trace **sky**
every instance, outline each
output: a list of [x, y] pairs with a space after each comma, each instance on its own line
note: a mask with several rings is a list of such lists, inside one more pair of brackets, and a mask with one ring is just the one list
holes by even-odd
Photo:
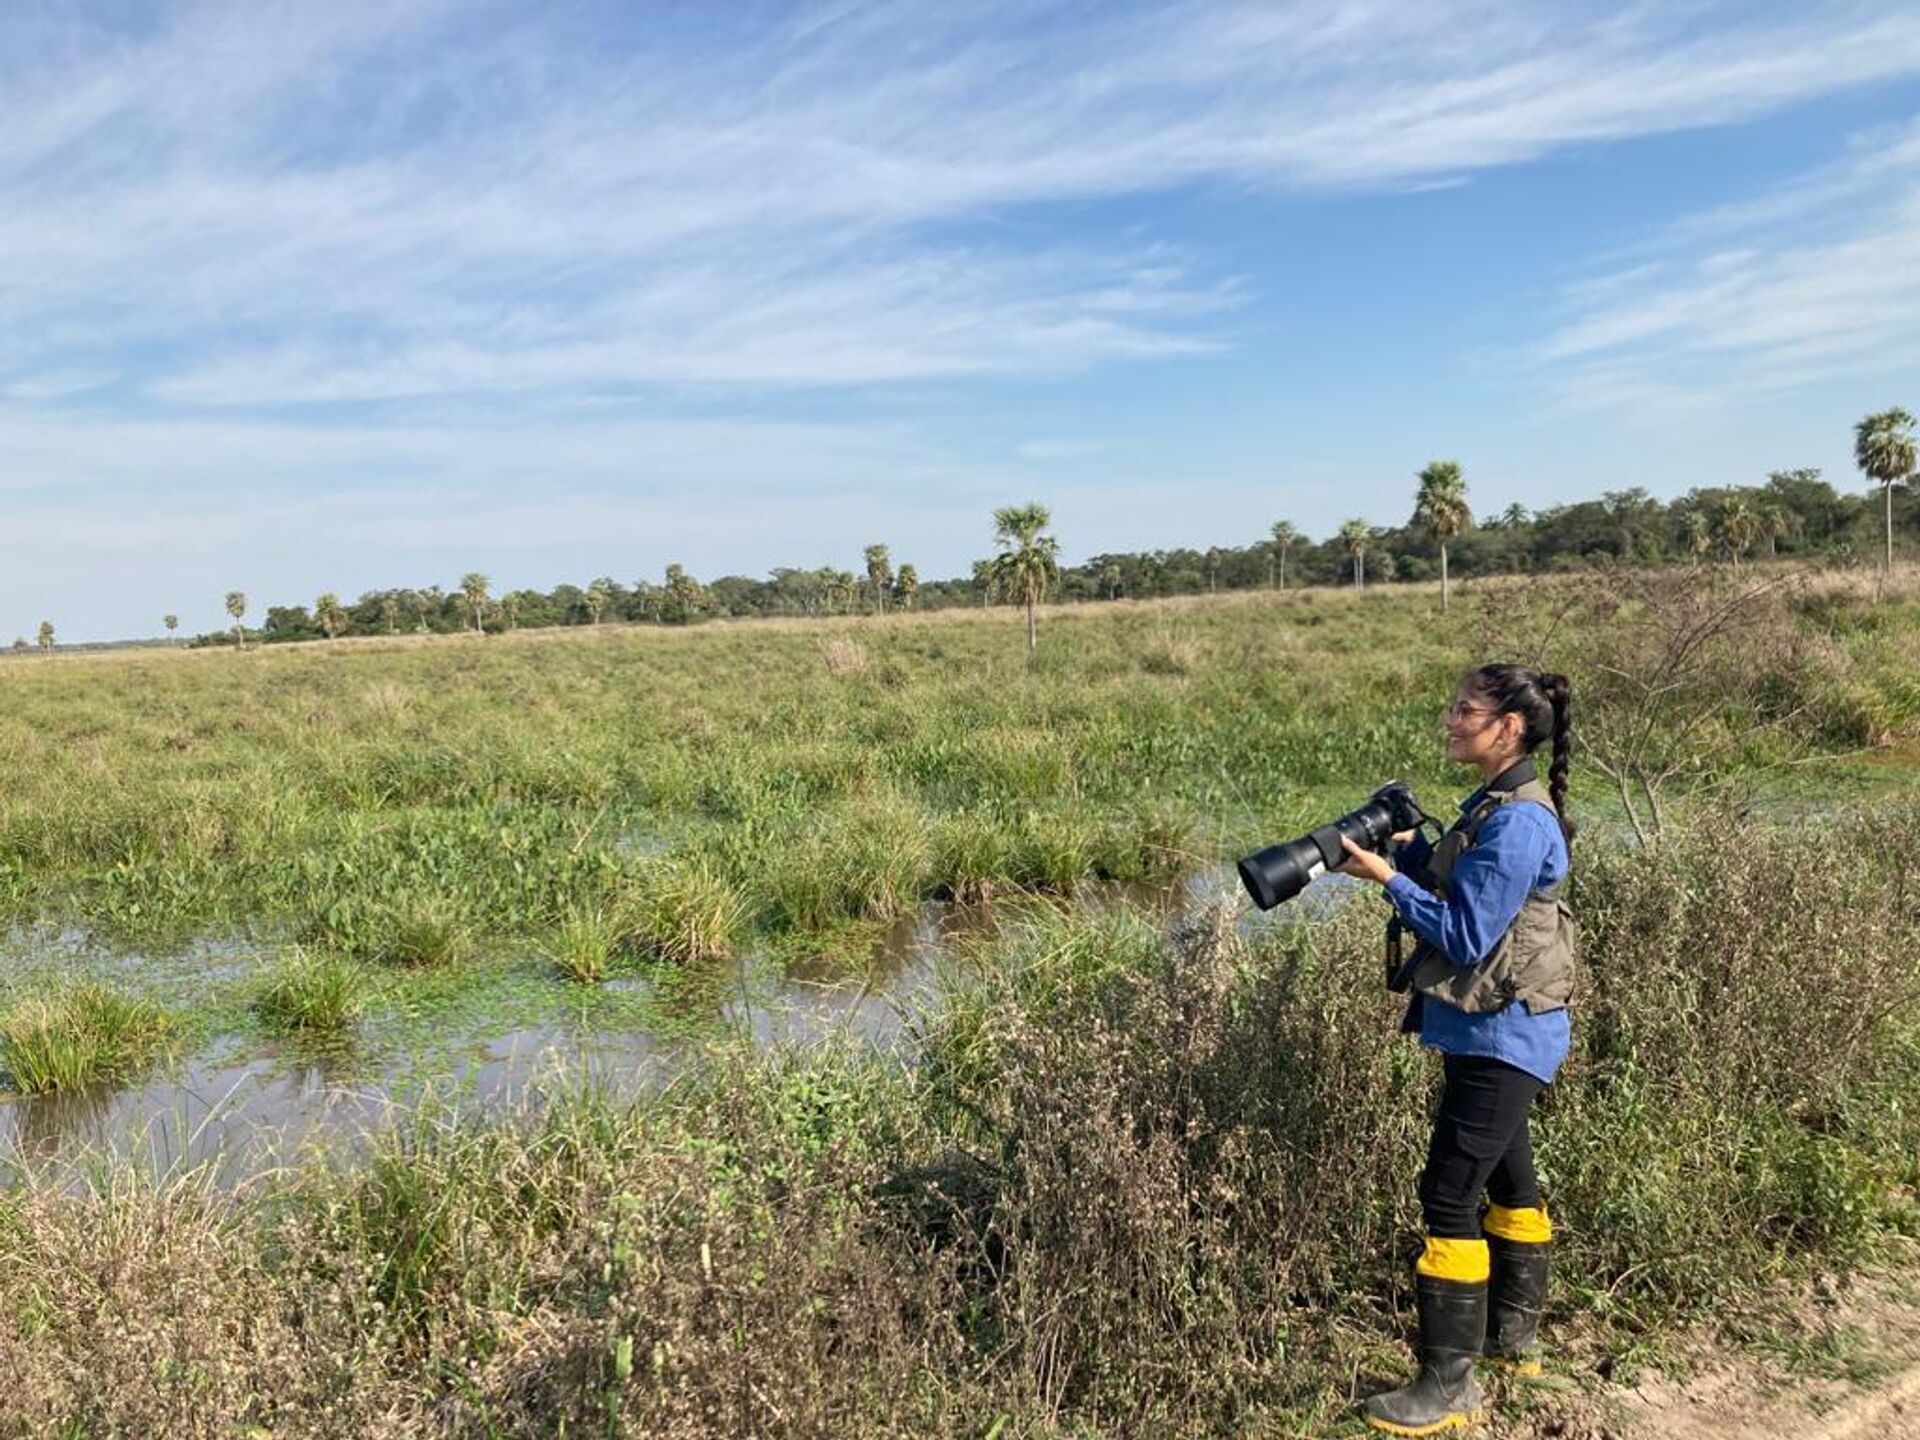
[[1348, 518], [1403, 524], [1422, 464], [1459, 459], [1477, 512], [1543, 507], [1637, 484], [1664, 498], [1810, 464], [1852, 490], [1851, 426], [1866, 411], [1920, 403], [1920, 13], [1909, 0], [1750, 4], [1308, 0], [1293, 4], [588, 0], [6, 0], [0, 7], [0, 646], [51, 618], [63, 642], [152, 635], [171, 611], [189, 632], [222, 627], [228, 589], [264, 607], [487, 573], [497, 589], [658, 576], [674, 560], [701, 576], [857, 563], [868, 542], [936, 577], [989, 553], [995, 505], [1049, 504], [1064, 554], [1253, 543], [1282, 517], [1319, 538]]

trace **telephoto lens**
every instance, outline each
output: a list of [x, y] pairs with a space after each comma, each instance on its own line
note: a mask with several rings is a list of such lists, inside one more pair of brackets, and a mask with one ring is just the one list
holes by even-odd
[[1261, 910], [1267, 910], [1298, 895], [1312, 880], [1343, 863], [1346, 857], [1341, 837], [1352, 839], [1361, 849], [1383, 852], [1392, 834], [1419, 826], [1426, 819], [1405, 782], [1394, 781], [1380, 788], [1360, 808], [1298, 838], [1262, 850], [1239, 861], [1237, 869], [1249, 896]]

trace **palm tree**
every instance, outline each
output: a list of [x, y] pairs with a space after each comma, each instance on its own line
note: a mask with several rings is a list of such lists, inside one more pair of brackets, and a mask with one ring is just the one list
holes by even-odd
[[1001, 552], [991, 564], [995, 589], [1013, 603], [1025, 605], [1030, 657], [1037, 648], [1036, 605], [1044, 599], [1049, 584], [1057, 577], [1058, 541], [1043, 533], [1051, 523], [1050, 511], [1043, 505], [1032, 503], [1022, 506], [1001, 507], [994, 511], [995, 541]]
[[588, 613], [590, 624], [598, 625], [610, 599], [614, 583], [610, 578], [602, 577], [591, 582], [584, 595], [584, 603]]
[[1461, 467], [1456, 461], [1438, 460], [1429, 463], [1420, 473], [1413, 523], [1426, 529], [1438, 543], [1442, 578], [1443, 613], [1449, 606], [1448, 542], [1472, 525], [1472, 516], [1467, 503]]
[[981, 595], [983, 609], [990, 605], [994, 591], [994, 563], [991, 559], [973, 560], [971, 567], [971, 579]]
[[180, 622], [177, 614], [169, 613], [163, 617], [163, 623], [171, 638], [177, 630]]
[[[1286, 586], [1286, 566], [1289, 551], [1301, 538], [1299, 533], [1291, 523], [1283, 520], [1275, 523], [1271, 528], [1273, 546], [1279, 561], [1279, 577], [1278, 588], [1284, 590]], [[1269, 574], [1271, 586], [1273, 578], [1273, 568], [1270, 555]]]
[[1116, 600], [1122, 577], [1121, 568], [1117, 561], [1109, 560], [1104, 565], [1101, 572], [1101, 579], [1107, 588], [1109, 601]]
[[702, 585], [688, 573], [682, 565], [675, 563], [666, 566], [665, 579], [668, 602], [672, 612], [672, 618], [681, 623], [689, 622], [701, 606], [704, 594]]
[[1355, 585], [1364, 590], [1364, 557], [1372, 542], [1371, 530], [1363, 519], [1355, 518], [1343, 523], [1337, 536], [1353, 560]]
[[43, 620], [40, 624], [38, 630], [38, 641], [39, 647], [43, 654], [51, 655], [55, 642], [55, 628], [51, 620]]
[[1206, 553], [1205, 559], [1209, 582], [1209, 594], [1216, 593], [1217, 589], [1217, 579], [1222, 557], [1220, 549], [1216, 547], [1210, 547]]
[[1530, 514], [1521, 502], [1513, 502], [1502, 512], [1501, 523], [1505, 528], [1514, 529], [1523, 527], [1530, 522]]
[[900, 565], [895, 584], [897, 593], [904, 608], [911, 610], [919, 587], [919, 582], [916, 567], [909, 563]]
[[481, 572], [469, 572], [459, 581], [462, 600], [473, 620], [473, 628], [477, 634], [484, 635], [484, 622], [488, 606], [489, 578]]
[[869, 544], [863, 551], [868, 589], [875, 609], [882, 612], [885, 608], [885, 596], [893, 578], [888, 547], [882, 544]]
[[1684, 516], [1683, 532], [1687, 550], [1696, 560], [1706, 555], [1712, 545], [1712, 530], [1705, 514], [1697, 510], [1691, 510]]
[[315, 604], [315, 620], [329, 641], [333, 640], [347, 627], [348, 617], [335, 593], [327, 592], [318, 597]]
[[1780, 540], [1790, 537], [1796, 529], [1799, 518], [1795, 512], [1775, 498], [1768, 496], [1759, 501], [1755, 508], [1759, 521], [1760, 533], [1768, 545], [1769, 559], [1777, 557], [1777, 545]]
[[1761, 523], [1750, 501], [1744, 494], [1736, 493], [1722, 502], [1717, 519], [1718, 537], [1736, 566], [1744, 555], [1753, 547], [1760, 535]]
[[1892, 526], [1891, 499], [1892, 489], [1911, 480], [1916, 469], [1916, 446], [1913, 415], [1901, 408], [1895, 408], [1866, 416], [1856, 425], [1855, 456], [1857, 466], [1883, 489], [1885, 524], [1885, 567], [1890, 572], [1892, 564]]
[[244, 635], [243, 620], [248, 604], [247, 597], [243, 591], [228, 591], [225, 597], [225, 610], [234, 621], [234, 630], [237, 648], [244, 648]]
[[506, 629], [510, 631], [516, 627], [521, 607], [520, 592], [509, 592], [499, 603], [498, 607]]
[[394, 591], [388, 591], [383, 594], [380, 601], [380, 614], [388, 635], [397, 633], [397, 625], [400, 609], [399, 597]]

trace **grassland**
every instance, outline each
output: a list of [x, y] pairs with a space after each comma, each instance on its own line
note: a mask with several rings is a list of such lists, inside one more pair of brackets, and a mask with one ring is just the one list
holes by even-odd
[[[1463, 783], [1439, 763], [1435, 718], [1457, 675], [1532, 592], [1471, 593], [1444, 625], [1433, 594], [1405, 590], [1091, 607], [1047, 614], [1035, 664], [1004, 614], [524, 636], [5, 666], [0, 740], [18, 782], [0, 800], [0, 895], [13, 920], [58, 922], [156, 952], [211, 933], [249, 941], [231, 973], [121, 966], [117, 980], [191, 1029], [334, 1030], [383, 1013], [476, 1015], [529, 988], [572, 997], [627, 967], [690, 976], [743, 949], [787, 960], [860, 955], [878, 925], [932, 897], [997, 898], [1002, 915], [925, 1031], [917, 1064], [848, 1052], [756, 1054], [723, 1048], [666, 1096], [634, 1107], [585, 1087], [517, 1120], [423, 1110], [350, 1167], [319, 1161], [230, 1195], [186, 1177], [156, 1191], [115, 1172], [82, 1195], [30, 1183], [0, 1196], [0, 1434], [479, 1434], [818, 1435], [1336, 1434], [1355, 1376], [1392, 1374], [1432, 1067], [1393, 1031], [1377, 978], [1377, 915], [1357, 907], [1315, 927], [1248, 937], [1216, 914], [1166, 930], [1128, 907], [1073, 905], [1081, 887], [1181, 873], [1334, 813], [1396, 773], [1440, 801]], [[1901, 738], [1920, 716], [1920, 604], [1824, 580], [1775, 618], [1808, 640], [1768, 684], [1769, 713], [1714, 716], [1710, 734], [1762, 804], [1734, 824], [1725, 786], [1655, 854], [1610, 841], [1605, 791], [1583, 775], [1574, 796], [1590, 822], [1576, 877], [1590, 971], [1571, 1065], [1541, 1117], [1539, 1152], [1565, 1242], [1555, 1327], [1583, 1357], [1635, 1358], [1672, 1322], [1744, 1302], [1767, 1284], [1880, 1260], [1918, 1230], [1920, 888]], [[23, 961], [10, 997], [48, 977]]]

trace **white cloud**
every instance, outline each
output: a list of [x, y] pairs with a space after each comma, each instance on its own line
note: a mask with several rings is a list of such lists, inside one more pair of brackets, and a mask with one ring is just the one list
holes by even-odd
[[[1779, 14], [1738, 4], [1331, 0], [1071, 6], [1056, 0], [717, 6], [526, 7], [503, 0], [173, 0], [134, 7], [100, 4], [0, 6], [0, 486], [9, 496], [0, 606], [40, 610], [45, 587], [104, 594], [161, 550], [199, 557], [273, 551], [292, 567], [422, 546], [656, 544], [669, 529], [769, 553], [864, 514], [930, 537], [1025, 487], [1028, 466], [1070, 475], [1080, 440], [981, 432], [973, 464], [937, 452], [884, 387], [1062, 376], [1118, 361], [1219, 354], [1251, 286], [1201, 249], [1105, 204], [1197, 187], [1313, 192], [1432, 189], [1581, 144], [1743, 120], [1812, 97], [1920, 72], [1920, 28], [1897, 0], [1831, 0]], [[1883, 137], [1828, 173], [1660, 240], [1572, 292], [1540, 363], [1617, 403], [1726, 363], [1758, 385], [1911, 352], [1914, 138]], [[979, 391], [954, 383], [934, 406], [952, 419]], [[797, 391], [838, 424], [791, 424]]]
[[1536, 357], [1570, 403], [1592, 409], [1702, 409], [1717, 396], [1783, 391], [1851, 375], [1882, 374], [1920, 365], [1920, 175], [1920, 124], [1904, 131], [1877, 135], [1842, 159], [1751, 200], [1688, 217], [1640, 246], [1619, 267], [1587, 278], [1567, 290], [1559, 325], [1541, 341]]
[[1060, 373], [1120, 358], [1205, 352], [1221, 343], [1208, 319], [1240, 298], [1235, 283], [1196, 258], [1142, 245], [1036, 240], [1025, 206], [1125, 196], [1193, 182], [1354, 187], [1428, 186], [1581, 142], [1736, 120], [1815, 94], [1920, 69], [1920, 32], [1895, 5], [1819, 6], [1780, 22], [1734, 7], [1511, 7], [1466, 0], [1420, 7], [1343, 0], [1288, 6], [1206, 3], [1150, 7], [819, 5], [770, 28], [720, 10], [696, 25], [642, 8], [628, 33], [591, 34], [523, 12], [435, 3], [307, 5], [204, 0], [176, 5], [140, 38], [70, 19], [0, 16], [0, 372], [19, 396], [73, 370], [124, 369], [165, 403], [248, 405], [660, 385], [841, 386], [933, 378]]

